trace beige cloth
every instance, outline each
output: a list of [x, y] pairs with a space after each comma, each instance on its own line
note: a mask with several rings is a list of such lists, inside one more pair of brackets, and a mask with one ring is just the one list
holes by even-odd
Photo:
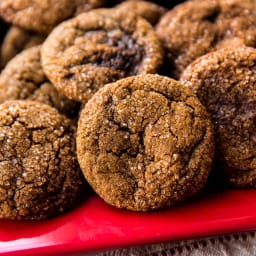
[[178, 242], [174, 242], [162, 244], [150, 245], [138, 247], [122, 249], [118, 249], [89, 255], [106, 256], [142, 256], [146, 255], [151, 256], [212, 256], [247, 256], [256, 255], [256, 232], [247, 232], [249, 233], [236, 234], [210, 238], [197, 240], [193, 240]]

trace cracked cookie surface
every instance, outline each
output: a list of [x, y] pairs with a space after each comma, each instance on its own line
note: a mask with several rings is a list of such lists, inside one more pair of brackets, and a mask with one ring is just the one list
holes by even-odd
[[166, 51], [168, 62], [168, 75], [178, 79], [187, 66], [197, 58], [209, 52], [225, 47], [235, 47], [244, 45], [249, 46], [256, 47], [256, 14], [255, 1], [247, 0], [243, 1], [237, 0], [192, 0], [179, 5], [164, 15], [157, 26], [157, 32], [159, 37], [162, 41]]
[[74, 139], [75, 129], [67, 118], [61, 115], [53, 108], [47, 105], [31, 101], [10, 101], [0, 105], [0, 217], [11, 219], [44, 219], [50, 217], [67, 210], [77, 201], [84, 183], [83, 177], [78, 164], [75, 152], [76, 148]]
[[103, 0], [57, 0], [22, 0], [24, 1], [16, 0], [0, 0], [0, 14], [6, 21], [26, 29], [35, 31], [41, 33], [48, 33], [58, 24], [64, 20], [78, 13], [102, 6], [105, 1]]
[[219, 50], [208, 54], [198, 59], [189, 66], [184, 72], [181, 78], [182, 82], [194, 90], [200, 100], [211, 115], [215, 127], [216, 139], [216, 155], [221, 163], [220, 171], [222, 178], [225, 177], [231, 185], [239, 187], [256, 186], [256, 131], [255, 127], [256, 113], [256, 49], [248, 47], [241, 47], [239, 48], [228, 48]]
[[74, 101], [70, 100], [62, 94], [58, 92], [54, 86], [50, 82], [44, 73], [41, 64], [41, 59], [40, 52], [41, 46], [37, 46], [26, 50], [21, 53], [12, 59], [7, 65], [0, 75], [0, 104], [8, 100], [32, 100], [47, 104], [55, 108], [60, 112], [71, 118], [75, 117], [77, 115], [79, 108], [79, 103]]
[[142, 75], [134, 77], [126, 78], [105, 86], [97, 92], [85, 106], [81, 113], [78, 124], [77, 143], [77, 149], [78, 159], [82, 170], [87, 180], [96, 192], [107, 202], [117, 207], [140, 211], [145, 211], [158, 209], [172, 205], [198, 193], [205, 184], [211, 167], [214, 153], [214, 146], [213, 129], [208, 114], [200, 103], [189, 90], [176, 81], [156, 75]]
[[86, 102], [100, 88], [106, 84], [128, 76], [147, 73], [155, 73], [162, 64], [163, 53], [161, 45], [151, 25], [141, 17], [132, 14], [110, 9], [99, 9], [78, 16], [61, 24], [56, 28], [52, 32], [44, 43], [42, 49], [42, 63], [45, 73], [56, 87], [68, 97], [81, 102]]

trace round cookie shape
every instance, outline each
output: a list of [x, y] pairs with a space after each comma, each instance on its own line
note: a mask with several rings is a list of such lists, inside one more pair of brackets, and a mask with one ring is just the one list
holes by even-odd
[[231, 48], [221, 49], [201, 57], [191, 64], [184, 72], [180, 80], [193, 90], [211, 115], [215, 128], [216, 138], [217, 156], [222, 166], [223, 171], [222, 176], [226, 178], [231, 185], [239, 187], [256, 186], [256, 131], [255, 127], [256, 113], [256, 49], [248, 47], [241, 47], [237, 48]]
[[157, 33], [163, 44], [166, 51], [168, 63], [169, 75], [175, 78], [179, 78], [184, 69], [197, 58], [207, 53], [218, 49], [232, 46], [235, 47], [246, 45], [247, 46], [256, 47], [256, 13], [255, 2], [250, 0], [241, 1], [237, 0], [192, 0], [181, 4], [165, 14], [160, 20], [157, 26]]
[[17, 0], [0, 0], [0, 14], [6, 21], [26, 29], [41, 33], [48, 33], [58, 24], [64, 20], [72, 16], [76, 13], [89, 10], [96, 7], [100, 7], [106, 1], [102, 0], [76, 0], [72, 1], [68, 0], [27, 0], [23, 1]]
[[1, 66], [3, 67], [15, 56], [20, 52], [25, 49], [41, 44], [44, 40], [46, 36], [29, 31], [23, 29], [16, 26], [12, 26], [8, 31], [3, 41], [1, 48]]
[[77, 153], [80, 166], [87, 180], [96, 192], [108, 203], [117, 207], [137, 211], [148, 211], [163, 208], [177, 203], [198, 193], [205, 184], [211, 167], [214, 153], [213, 127], [208, 114], [200, 103], [187, 88], [178, 82], [168, 78], [157, 75], [146, 74], [122, 79], [114, 83], [107, 85], [98, 91], [87, 103], [81, 112], [78, 124], [77, 139]]
[[41, 61], [40, 52], [41, 46], [36, 46], [22, 52], [12, 59], [2, 71], [0, 75], [0, 104], [8, 100], [34, 100], [42, 103], [47, 104], [57, 109], [62, 113], [71, 118], [77, 114], [79, 108], [79, 104], [77, 102], [70, 100], [62, 94], [58, 92], [54, 86], [50, 82], [47, 78], [44, 73], [41, 65]]
[[135, 13], [140, 16], [144, 18], [150, 23], [153, 25], [154, 25], [158, 22], [160, 18], [166, 11], [168, 10], [163, 7], [151, 2], [145, 1], [129, 0], [131, 1], [125, 1], [114, 7], [117, 8], [126, 12], [131, 12]]
[[84, 188], [84, 180], [78, 164], [75, 152], [76, 148], [75, 143], [75, 129], [67, 118], [60, 114], [53, 108], [44, 104], [31, 101], [9, 101], [0, 105], [0, 178], [0, 217], [10, 219], [45, 219], [51, 217], [69, 209], [77, 200]]
[[128, 76], [147, 73], [155, 73], [162, 64], [163, 54], [161, 45], [151, 25], [141, 17], [128, 13], [122, 11], [110, 9], [99, 9], [82, 14], [61, 24], [55, 28], [43, 44], [42, 51], [42, 64], [46, 74], [55, 86], [69, 98], [82, 102], [86, 102], [100, 88], [106, 84]]

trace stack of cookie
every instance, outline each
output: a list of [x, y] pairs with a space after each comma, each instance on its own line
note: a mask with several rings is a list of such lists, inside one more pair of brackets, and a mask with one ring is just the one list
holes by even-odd
[[[210, 171], [218, 173], [219, 180], [236, 187], [254, 187], [256, 183], [256, 132], [254, 128], [256, 123], [256, 48], [256, 2], [232, 0], [194, 0], [185, 2], [173, 8], [167, 2], [163, 6], [147, 1], [107, 1], [101, 0], [51, 1], [45, 0], [23, 1], [3, 0], [0, 4], [0, 15], [7, 22], [12, 24], [1, 45], [0, 104], [0, 217], [15, 219], [44, 219], [65, 211], [84, 197], [88, 182], [95, 192], [108, 203], [117, 207], [137, 211], [150, 211], [174, 205], [198, 194], [206, 184]], [[212, 168], [214, 162], [218, 168]]]
[[224, 179], [229, 184], [236, 187], [256, 187], [256, 181], [256, 106], [256, 22], [256, 2], [249, 0], [245, 1], [231, 0], [210, 0], [204, 1], [194, 0], [183, 3], [167, 13], [160, 21], [157, 26], [157, 32], [166, 50], [167, 74], [179, 80], [193, 91], [210, 114], [215, 128], [216, 148], [216, 163], [219, 179]]

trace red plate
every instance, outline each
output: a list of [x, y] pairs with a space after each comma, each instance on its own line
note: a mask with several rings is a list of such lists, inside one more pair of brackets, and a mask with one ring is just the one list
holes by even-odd
[[80, 206], [66, 214], [47, 221], [37, 222], [21, 222], [1, 220], [0, 237], [0, 255], [53, 255], [67, 253], [100, 251], [100, 250], [176, 240], [208, 236], [219, 234], [252, 230], [256, 229], [256, 190], [231, 190], [207, 195], [180, 206], [163, 211], [148, 213], [136, 213], [128, 211], [116, 209], [106, 204], [96, 196], [92, 196]]

